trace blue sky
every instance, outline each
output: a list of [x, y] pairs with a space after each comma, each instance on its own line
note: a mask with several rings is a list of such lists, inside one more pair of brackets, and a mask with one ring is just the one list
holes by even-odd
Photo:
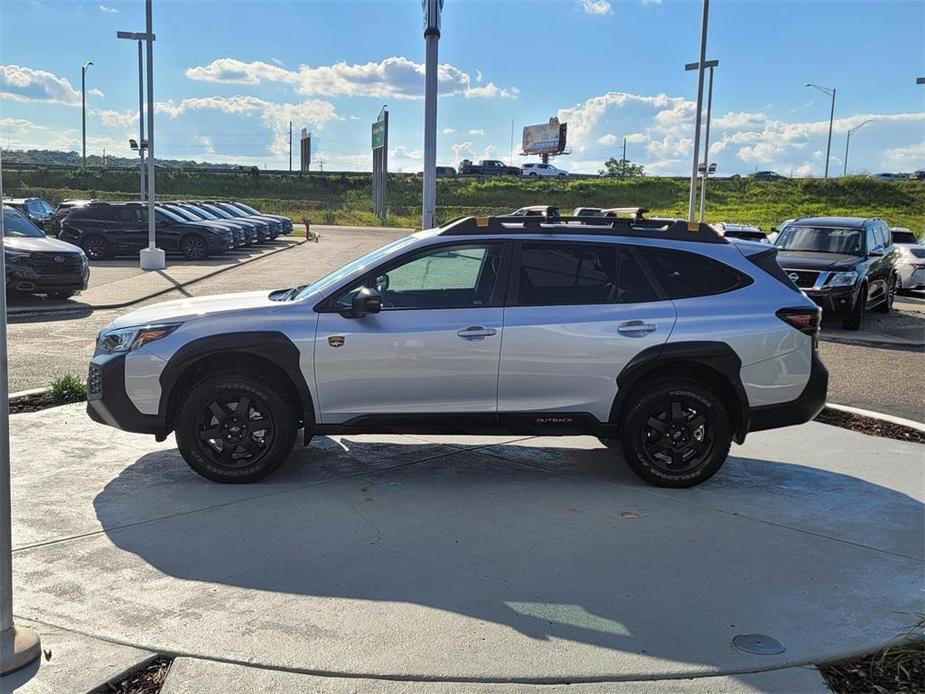
[[[298, 132], [304, 126], [315, 134], [313, 169], [370, 170], [369, 126], [383, 104], [390, 105], [390, 169], [412, 171], [421, 169], [424, 47], [419, 0], [310, 2], [154, 0], [156, 152], [159, 157], [250, 163], [269, 168], [288, 167], [288, 121], [293, 121], [296, 160]], [[689, 173], [697, 74], [682, 69], [698, 55], [700, 2], [687, 0], [446, 0], [440, 45], [441, 93], [438, 109], [438, 163], [456, 165], [462, 157], [509, 159], [513, 121], [516, 164], [529, 160], [516, 155], [522, 126], [557, 116], [568, 123], [570, 154], [555, 163], [572, 171], [593, 172], [628, 139], [628, 157], [657, 174]], [[838, 88], [831, 170], [842, 172], [846, 131], [868, 119], [872, 121], [852, 137], [849, 171], [906, 171], [925, 167], [925, 87], [914, 83], [925, 71], [925, 3], [918, 0], [819, 1], [713, 0], [707, 57], [721, 60], [715, 78], [711, 156], [721, 175], [773, 168], [786, 175], [823, 175], [829, 110], [828, 97], [803, 85], [808, 81]], [[115, 39], [116, 30], [144, 30], [144, 1], [65, 2], [4, 0], [0, 7], [0, 142], [6, 148], [80, 149], [80, 65], [93, 60], [88, 76], [88, 152], [128, 155], [127, 138], [137, 136], [137, 55], [134, 43]]]

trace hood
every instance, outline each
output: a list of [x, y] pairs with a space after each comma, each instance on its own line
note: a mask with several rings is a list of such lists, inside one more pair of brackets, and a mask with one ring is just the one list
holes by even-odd
[[108, 327], [119, 328], [162, 323], [178, 322], [226, 313], [257, 308], [275, 308], [282, 305], [269, 299], [271, 291], [249, 292], [199, 297], [165, 302], [142, 308], [116, 318]]
[[6, 249], [28, 252], [69, 253], [83, 253], [81, 249], [74, 245], [54, 238], [46, 237], [22, 237], [6, 236], [3, 242], [5, 250]]
[[863, 258], [858, 256], [804, 251], [792, 251], [780, 249], [777, 256], [778, 263], [786, 269], [825, 270], [835, 270], [839, 269], [852, 270]]

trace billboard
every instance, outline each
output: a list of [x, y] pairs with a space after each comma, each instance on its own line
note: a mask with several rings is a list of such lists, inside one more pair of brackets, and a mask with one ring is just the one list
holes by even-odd
[[558, 118], [551, 118], [548, 123], [544, 124], [525, 126], [523, 130], [522, 145], [522, 153], [527, 155], [546, 154], [557, 154], [563, 152], [566, 146], [567, 123], [559, 123]]

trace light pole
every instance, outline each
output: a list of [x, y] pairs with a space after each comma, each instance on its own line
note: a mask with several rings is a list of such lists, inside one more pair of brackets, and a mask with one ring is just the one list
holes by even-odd
[[83, 168], [86, 168], [86, 99], [85, 78], [87, 70], [95, 63], [88, 61], [81, 68], [82, 74], [81, 81], [82, 91], [81, 89], [82, 107], [82, 162]]
[[[709, 163], [709, 150], [711, 117], [713, 84], [714, 68], [719, 65], [719, 60], [711, 60], [705, 62], [705, 67], [709, 69], [709, 80], [707, 106], [707, 116], [704, 149], [704, 164], [700, 198], [700, 208], [699, 221], [704, 222], [705, 202], [706, 188], [707, 184]], [[685, 70], [689, 71], [698, 69], [699, 63], [690, 63], [685, 66]]]
[[422, 229], [429, 229], [436, 226], [435, 216], [436, 196], [436, 144], [438, 69], [438, 43], [440, 36], [440, 23], [443, 0], [421, 0], [424, 17], [424, 35], [426, 47], [425, 72], [424, 158], [423, 171], [422, 210]]
[[144, 270], [158, 270], [166, 267], [164, 251], [156, 247], [155, 222], [156, 213], [155, 204], [155, 160], [154, 137], [154, 110], [153, 71], [153, 43], [155, 39], [152, 27], [152, 0], [145, 1], [146, 20], [145, 39], [146, 43], [147, 101], [147, 142], [148, 146], [147, 169], [147, 195], [148, 247], [140, 251], [140, 267]]
[[847, 133], [845, 155], [844, 159], [844, 163], [843, 176], [847, 176], [847, 167], [848, 157], [850, 142], [851, 135], [856, 132], [860, 129], [867, 124], [871, 122], [871, 120], [866, 120], [861, 123], [853, 128], [850, 128]]
[[699, 60], [697, 64], [698, 76], [698, 84], [695, 125], [693, 160], [692, 164], [689, 199], [688, 223], [694, 223], [695, 217], [696, 189], [698, 172], [699, 158], [700, 133], [702, 116], [704, 72], [706, 63], [706, 53], [709, 7], [709, 0], [703, 0], [701, 28], [701, 38]]
[[139, 171], [140, 175], [140, 198], [143, 202], [145, 195], [145, 188], [144, 151], [145, 147], [144, 136], [144, 100], [143, 95], [144, 91], [143, 68], [142, 43], [147, 39], [146, 33], [117, 31], [117, 38], [137, 41], [138, 55], [139, 121], [139, 131], [138, 148], [140, 159]]
[[[0, 676], [23, 667], [37, 659], [41, 653], [39, 636], [32, 630], [24, 627], [15, 627], [13, 619], [12, 592], [11, 486], [9, 431], [8, 366], [6, 319], [6, 291], [0, 291]], [[2, 247], [5, 230], [2, 209], [0, 209], [0, 247]], [[5, 254], [0, 251], [0, 275], [5, 276]], [[2, 200], [2, 154], [0, 154], [0, 200]]]
[[834, 117], [835, 100], [836, 94], [836, 89], [824, 87], [811, 83], [807, 83], [805, 87], [812, 87], [822, 92], [831, 98], [831, 102], [830, 121], [828, 135], [828, 140], [825, 167], [825, 178], [828, 178], [829, 165]]

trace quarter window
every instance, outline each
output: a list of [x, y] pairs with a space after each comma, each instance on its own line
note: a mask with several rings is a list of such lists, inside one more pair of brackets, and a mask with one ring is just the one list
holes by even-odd
[[638, 249], [657, 277], [669, 299], [678, 299], [711, 295], [731, 291], [752, 283], [750, 278], [723, 264], [697, 254], [661, 248], [642, 247]]

